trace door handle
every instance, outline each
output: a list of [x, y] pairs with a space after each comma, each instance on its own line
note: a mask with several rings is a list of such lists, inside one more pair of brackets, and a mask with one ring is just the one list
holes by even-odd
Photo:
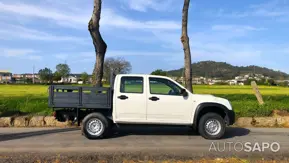
[[150, 97], [149, 100], [154, 101], [158, 101], [160, 99], [158, 97], [152, 96], [154, 97]]
[[122, 100], [128, 99], [128, 97], [124, 95], [118, 96], [118, 98]]

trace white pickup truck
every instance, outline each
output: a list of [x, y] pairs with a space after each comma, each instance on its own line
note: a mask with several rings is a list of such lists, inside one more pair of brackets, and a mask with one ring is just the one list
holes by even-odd
[[206, 139], [218, 139], [222, 138], [225, 132], [226, 126], [232, 125], [235, 121], [235, 114], [230, 103], [227, 99], [216, 97], [212, 95], [204, 95], [194, 94], [188, 91], [180, 84], [168, 77], [151, 75], [133, 74], [120, 74], [112, 77], [111, 87], [97, 87], [75, 86], [67, 86], [51, 85], [49, 92], [49, 106], [53, 108], [55, 117], [60, 121], [65, 121], [69, 120], [78, 122], [78, 125], [82, 124], [82, 131], [85, 136], [90, 139], [96, 139], [106, 137], [113, 125], [121, 126], [123, 124], [175, 125], [190, 126]]

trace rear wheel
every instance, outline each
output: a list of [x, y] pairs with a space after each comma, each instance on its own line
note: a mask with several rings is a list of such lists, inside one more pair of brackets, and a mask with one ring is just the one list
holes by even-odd
[[226, 127], [224, 119], [218, 114], [214, 113], [207, 113], [201, 117], [199, 123], [198, 128], [198, 132], [199, 130], [200, 135], [206, 139], [210, 139], [215, 140], [213, 139], [218, 139], [222, 138], [225, 132], [225, 129]]
[[109, 131], [111, 127], [110, 127], [111, 125], [106, 117], [99, 113], [92, 113], [88, 115], [83, 119], [82, 128], [82, 134], [89, 139], [100, 139], [105, 137]]

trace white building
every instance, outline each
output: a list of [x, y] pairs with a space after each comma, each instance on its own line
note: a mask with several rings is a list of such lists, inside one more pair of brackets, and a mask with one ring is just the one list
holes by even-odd
[[230, 80], [227, 82], [231, 85], [236, 85], [237, 84], [237, 80]]
[[236, 76], [235, 78], [236, 80], [241, 79], [244, 77], [242, 76]]
[[62, 77], [60, 81], [58, 82], [63, 83], [75, 83], [73, 84], [78, 83], [78, 79], [77, 76], [69, 75], [68, 77], [64, 78]]
[[249, 78], [251, 76], [248, 74], [243, 77], [245, 78]]

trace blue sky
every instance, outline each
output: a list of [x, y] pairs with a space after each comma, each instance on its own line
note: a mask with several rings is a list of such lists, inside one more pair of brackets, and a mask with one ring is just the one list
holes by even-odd
[[[95, 60], [94, 48], [87, 27], [93, 8], [93, 0], [0, 0], [0, 69], [9, 70], [15, 73], [23, 73], [32, 72], [33, 64], [37, 70], [47, 67], [55, 69], [56, 64], [67, 62], [74, 73], [86, 72], [91, 73]], [[257, 65], [283, 71], [289, 73], [288, 59], [289, 51], [289, 39], [288, 35], [289, 19], [289, 0], [274, 0], [270, 1], [260, 0], [244, 0], [240, 1], [230, 0], [191, 0], [189, 15], [189, 33], [192, 58], [192, 62], [207, 60], [221, 61], [236, 65]], [[158, 68], [169, 70], [182, 67], [184, 63], [184, 54], [180, 40], [181, 30], [181, 16], [183, 0], [103, 0], [103, 8], [100, 27], [104, 39], [108, 45], [106, 57], [123, 57], [132, 63], [132, 73], [148, 73]]]

